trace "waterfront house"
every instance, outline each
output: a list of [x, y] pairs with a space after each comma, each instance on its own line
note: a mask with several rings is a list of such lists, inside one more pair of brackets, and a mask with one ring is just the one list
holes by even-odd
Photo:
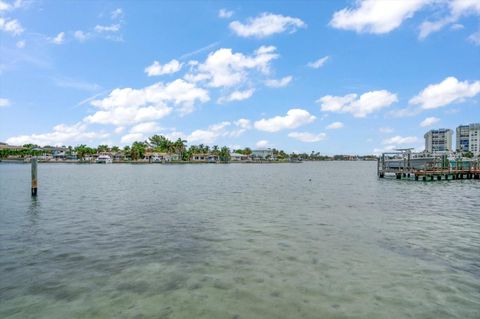
[[220, 159], [218, 155], [210, 154], [193, 154], [190, 159], [191, 161], [196, 162], [218, 162]]
[[230, 159], [231, 161], [235, 161], [239, 162], [240, 161], [246, 161], [250, 160], [250, 156], [243, 154], [233, 152], [235, 153], [230, 153]]
[[153, 162], [167, 162], [178, 161], [180, 160], [180, 156], [178, 154], [170, 153], [149, 152], [148, 152], [146, 152], [144, 158], [146, 160]]
[[251, 155], [253, 159], [264, 160], [275, 160], [272, 149], [268, 148], [269, 149], [262, 149], [252, 150], [252, 155]]

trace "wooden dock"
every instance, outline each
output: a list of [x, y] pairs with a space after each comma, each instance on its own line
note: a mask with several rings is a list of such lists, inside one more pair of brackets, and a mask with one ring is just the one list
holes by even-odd
[[[441, 156], [435, 161], [427, 164], [421, 168], [412, 167], [411, 160], [411, 153], [407, 150], [407, 151], [383, 153], [377, 163], [377, 175], [379, 178], [392, 177], [398, 180], [407, 179], [405, 180], [426, 181], [457, 180], [471, 179], [480, 180], [480, 160], [470, 160], [467, 162], [461, 159], [453, 163], [447, 160], [446, 156]], [[400, 155], [404, 157], [399, 160], [401, 164], [396, 168], [388, 167], [386, 157], [393, 154], [397, 156]]]

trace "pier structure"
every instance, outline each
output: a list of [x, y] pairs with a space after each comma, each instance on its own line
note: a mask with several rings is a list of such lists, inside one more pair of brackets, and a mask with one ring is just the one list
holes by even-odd
[[470, 159], [466, 159], [459, 157], [453, 160], [448, 158], [447, 155], [442, 155], [427, 157], [413, 157], [412, 149], [398, 149], [395, 151], [382, 153], [381, 157], [377, 158], [377, 176], [380, 178], [393, 177], [399, 180], [403, 179], [428, 181], [455, 180], [471, 179], [480, 180], [480, 159], [474, 160]]

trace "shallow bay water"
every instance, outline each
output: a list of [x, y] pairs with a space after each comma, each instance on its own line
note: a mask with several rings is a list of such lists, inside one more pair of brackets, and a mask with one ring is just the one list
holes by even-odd
[[37, 198], [30, 197], [30, 166], [23, 164], [0, 164], [0, 318], [480, 318], [480, 181], [474, 180], [421, 182], [376, 179], [376, 162], [309, 162], [300, 164], [97, 165], [39, 164], [39, 189]]

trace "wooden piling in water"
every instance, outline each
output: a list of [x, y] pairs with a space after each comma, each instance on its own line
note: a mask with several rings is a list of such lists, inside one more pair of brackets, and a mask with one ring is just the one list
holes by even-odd
[[37, 196], [37, 190], [38, 186], [37, 177], [37, 160], [36, 158], [32, 158], [31, 161], [31, 195], [33, 196]]

